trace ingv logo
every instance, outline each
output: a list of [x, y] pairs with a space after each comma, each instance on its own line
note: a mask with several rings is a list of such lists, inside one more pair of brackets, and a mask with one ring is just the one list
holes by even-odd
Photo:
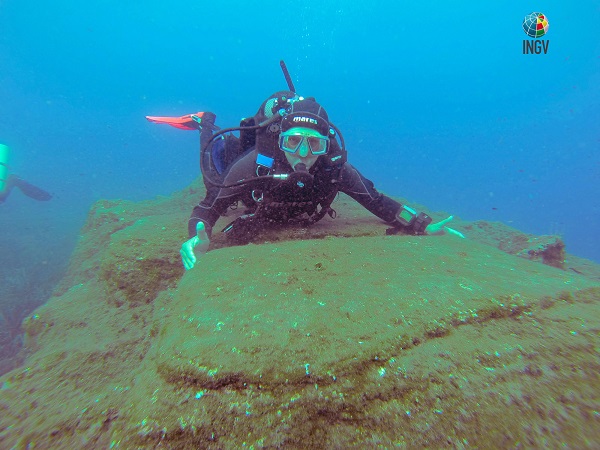
[[537, 40], [544, 36], [548, 31], [549, 27], [549, 23], [547, 18], [543, 13], [534, 12], [524, 17], [522, 28], [526, 34], [535, 39], [531, 40], [523, 40], [523, 54], [534, 54], [547, 53], [549, 48], [549, 40]]

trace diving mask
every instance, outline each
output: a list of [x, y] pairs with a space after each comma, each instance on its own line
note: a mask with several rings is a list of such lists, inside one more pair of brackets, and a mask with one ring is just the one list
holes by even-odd
[[296, 132], [292, 133], [287, 132], [285, 133], [281, 133], [279, 139], [279, 146], [282, 151], [293, 154], [297, 152], [301, 145], [307, 145], [310, 152], [314, 155], [322, 155], [326, 154], [329, 147], [329, 138], [304, 135]]

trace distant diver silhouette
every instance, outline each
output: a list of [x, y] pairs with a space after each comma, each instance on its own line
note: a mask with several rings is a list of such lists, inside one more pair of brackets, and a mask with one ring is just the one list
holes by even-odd
[[19, 189], [27, 196], [35, 200], [42, 201], [47, 201], [53, 198], [51, 194], [40, 188], [13, 174], [9, 174], [9, 170], [8, 161], [10, 153], [10, 148], [4, 144], [0, 144], [0, 203], [5, 202], [14, 187]]

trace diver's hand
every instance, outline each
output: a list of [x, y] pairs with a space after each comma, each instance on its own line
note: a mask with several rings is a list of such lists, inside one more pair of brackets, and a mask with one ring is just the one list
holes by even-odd
[[449, 216], [449, 217], [445, 219], [438, 222], [429, 224], [426, 228], [425, 231], [426, 234], [448, 234], [455, 235], [461, 238], [466, 238], [463, 234], [458, 231], [444, 225], [453, 219], [453, 216]]
[[197, 261], [194, 250], [198, 251], [200, 254], [204, 254], [208, 249], [210, 241], [206, 232], [204, 223], [199, 221], [196, 228], [198, 234], [182, 244], [180, 251], [183, 264], [186, 270], [192, 269]]

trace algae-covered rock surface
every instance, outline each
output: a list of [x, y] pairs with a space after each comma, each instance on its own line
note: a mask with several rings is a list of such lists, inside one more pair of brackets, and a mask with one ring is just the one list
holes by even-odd
[[[93, 206], [68, 274], [50, 301], [25, 321], [27, 355], [24, 365], [0, 377], [0, 448], [292, 448], [549, 447], [592, 448], [600, 445], [600, 284], [597, 265], [566, 255], [561, 268], [555, 263], [562, 244], [558, 238], [529, 236], [499, 224], [456, 221], [455, 227], [468, 235], [465, 240], [450, 236], [385, 236], [386, 225], [344, 197], [334, 203], [338, 219], [327, 218], [308, 229], [292, 227], [261, 233], [247, 246], [229, 247], [217, 233], [211, 249], [191, 272], [182, 271], [177, 248], [185, 238], [188, 213], [203, 191], [196, 184], [172, 197], [143, 202], [103, 201]], [[545, 262], [545, 250], [550, 249], [554, 259]]]

